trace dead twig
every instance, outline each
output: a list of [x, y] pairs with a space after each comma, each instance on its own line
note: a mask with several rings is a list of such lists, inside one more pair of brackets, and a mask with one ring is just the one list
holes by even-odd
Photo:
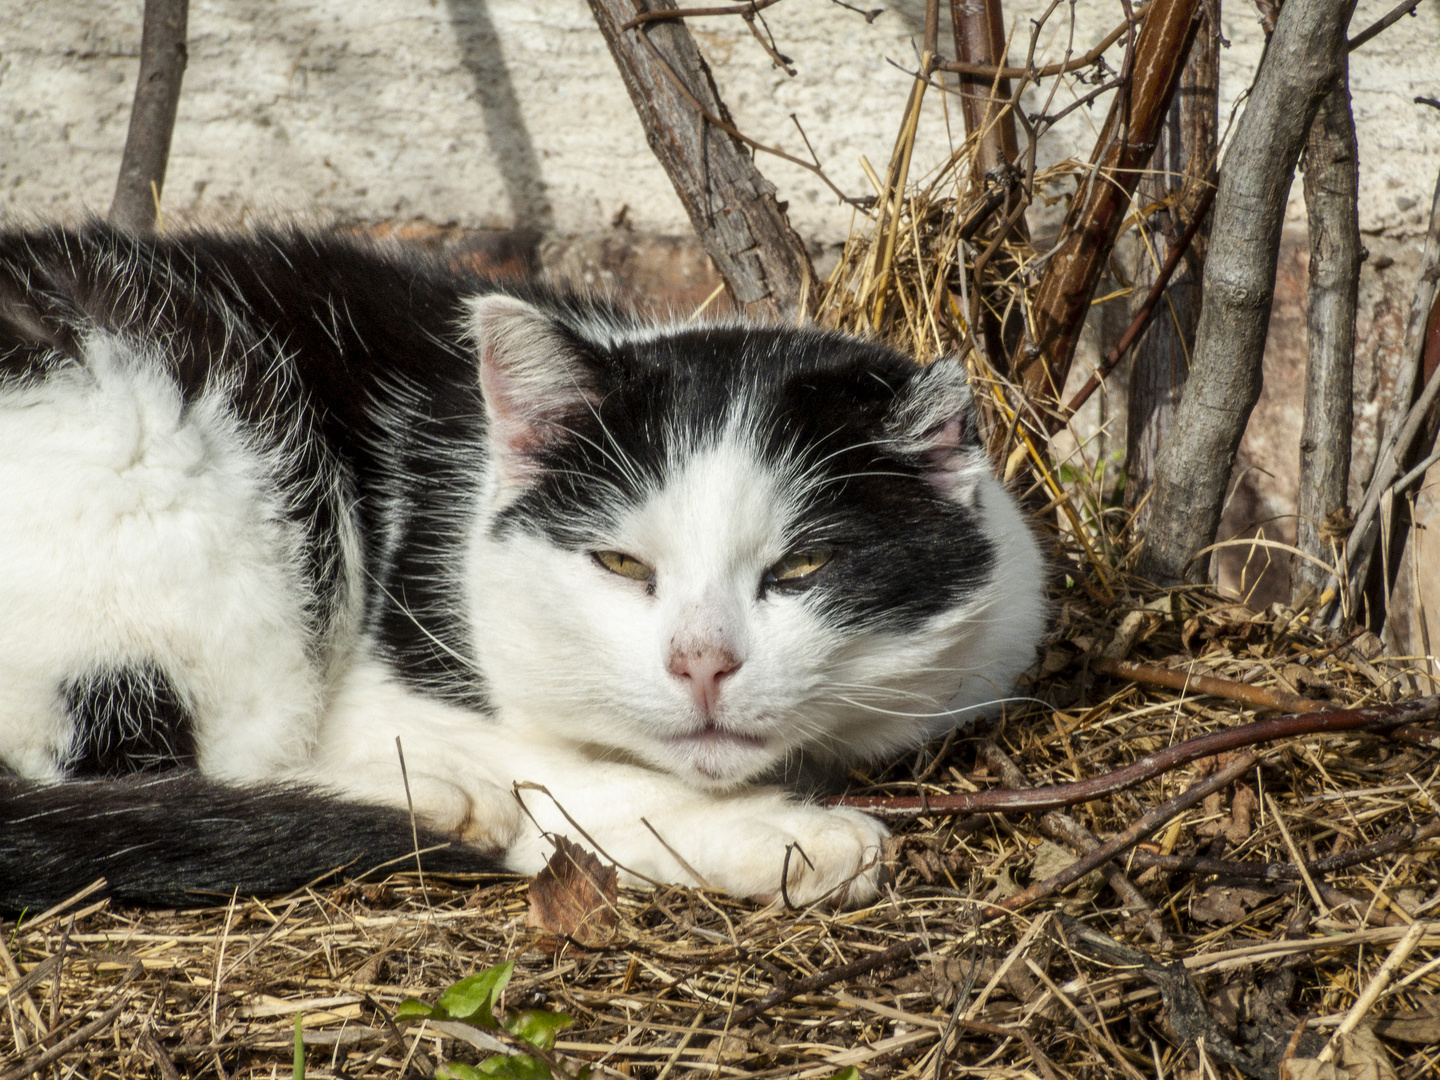
[[1347, 42], [1347, 50], [1352, 51], [1367, 43], [1406, 15], [1414, 12], [1423, 0], [1403, 0], [1397, 6]]
[[1248, 723], [1194, 738], [1147, 755], [1129, 765], [1091, 779], [1026, 790], [1000, 789], [929, 796], [844, 796], [832, 802], [857, 807], [888, 818], [981, 813], [1011, 814], [1050, 810], [1121, 791], [1193, 760], [1263, 743], [1305, 735], [1387, 729], [1434, 719], [1440, 712], [1440, 698], [1430, 697], [1390, 705], [1311, 712]]
[[810, 977], [788, 983], [735, 1012], [730, 1016], [706, 1025], [706, 1029], [735, 1028], [743, 1026], [770, 1009], [799, 995], [810, 993], [842, 980], [852, 978], [913, 955], [928, 946], [920, 938], [910, 938], [881, 951]]
[[1142, 305], [1121, 337], [1102, 363], [1070, 400], [1063, 412], [1050, 421], [1052, 434], [1058, 432], [1067, 420], [1081, 408], [1101, 383], [1119, 364], [1129, 349], [1148, 327], [1169, 282], [1204, 223], [1218, 189], [1217, 185], [1208, 184], [1196, 206], [1192, 219], [1179, 239], [1170, 249]]
[[1256, 764], [1256, 756], [1248, 751], [1205, 780], [1151, 810], [1111, 840], [1078, 860], [1064, 870], [1005, 899], [997, 906], [1004, 911], [1017, 911], [1071, 884], [1141, 841], [1177, 815], [1250, 771]]
[[749, 18], [759, 11], [779, 2], [779, 0], [748, 0], [748, 2], [721, 7], [686, 8], [641, 12], [621, 26], [621, 30], [629, 30], [646, 23], [662, 21], [683, 19], [691, 17], [737, 15]]
[[1078, 58], [1036, 68], [1028, 67], [1014, 67], [956, 61], [946, 61], [935, 65], [937, 70], [994, 79], [1019, 79], [1026, 78], [1034, 80], [1070, 73], [1095, 64], [1111, 46], [1128, 33], [1132, 27], [1143, 21], [1153, 8], [1153, 3], [1136, 10], [1132, 19], [1127, 19], [1104, 36], [1096, 46]]
[[[1268, 882], [1301, 880], [1300, 867], [1290, 863], [1262, 863], [1194, 856], [1167, 855], [1140, 850], [1132, 853], [1127, 860], [1135, 867], [1249, 879]], [[1390, 853], [1412, 847], [1440, 835], [1440, 821], [1432, 821], [1426, 824], [1406, 826], [1371, 843], [1305, 863], [1305, 871], [1314, 876], [1350, 868]]]
[[1221, 697], [1261, 708], [1290, 713], [1322, 712], [1342, 707], [1333, 703], [1208, 675], [1105, 657], [1098, 657], [1091, 661], [1092, 669], [1102, 674], [1126, 680], [1146, 683], [1184, 692], [1188, 691]]

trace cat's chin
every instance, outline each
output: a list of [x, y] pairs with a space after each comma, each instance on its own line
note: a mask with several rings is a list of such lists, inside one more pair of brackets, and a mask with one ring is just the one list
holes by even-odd
[[662, 740], [667, 768], [706, 787], [726, 787], [745, 782], [773, 764], [774, 755], [763, 737], [726, 728], [709, 721], [703, 727], [681, 734], [669, 736]]

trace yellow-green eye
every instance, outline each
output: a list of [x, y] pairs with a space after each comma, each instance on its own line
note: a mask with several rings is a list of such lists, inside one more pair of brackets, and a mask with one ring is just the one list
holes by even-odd
[[782, 558], [769, 569], [767, 576], [772, 582], [797, 582], [813, 574], [829, 563], [835, 553], [833, 548], [818, 547], [794, 551]]
[[610, 550], [592, 552], [594, 559], [606, 569], [617, 575], [639, 581], [650, 581], [654, 576], [653, 568], [637, 559], [622, 552]]

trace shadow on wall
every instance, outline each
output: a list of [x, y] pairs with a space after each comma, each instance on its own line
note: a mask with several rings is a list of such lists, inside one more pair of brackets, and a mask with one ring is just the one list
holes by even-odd
[[460, 48], [463, 65], [473, 78], [486, 129], [489, 149], [501, 174], [514, 219], [515, 230], [533, 235], [529, 246], [534, 249], [542, 235], [552, 229], [554, 216], [541, 173], [538, 156], [523, 118], [488, 5], [487, 0], [445, 0]]

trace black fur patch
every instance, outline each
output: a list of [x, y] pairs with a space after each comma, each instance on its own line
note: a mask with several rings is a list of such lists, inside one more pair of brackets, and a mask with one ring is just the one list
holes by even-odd
[[572, 551], [591, 547], [607, 525], [662, 485], [670, 463], [716, 439], [739, 409], [751, 427], [758, 452], [783, 474], [799, 467], [810, 477], [802, 487], [804, 542], [835, 547], [838, 555], [810, 591], [814, 602], [834, 624], [856, 629], [909, 630], [961, 602], [986, 582], [996, 560], [973, 509], [942, 498], [925, 478], [926, 461], [896, 450], [887, 426], [921, 368], [885, 346], [820, 331], [708, 328], [649, 338], [603, 351], [592, 347], [581, 354], [599, 391], [599, 406], [570, 420], [571, 436], [542, 453], [543, 477], [496, 520], [495, 531], [531, 530]]
[[195, 763], [192, 720], [167, 677], [153, 668], [142, 667], [97, 673], [75, 680], [65, 690], [65, 705], [75, 730], [65, 762], [67, 775], [79, 778], [114, 777], [130, 773], [149, 772]]
[[[228, 901], [236, 890], [242, 896], [283, 894], [335, 871], [351, 878], [408, 871], [415, 867], [411, 820], [404, 810], [346, 803], [305, 790], [277, 786], [229, 787], [209, 781], [190, 771], [153, 776], [41, 786], [0, 777], [0, 914], [34, 913], [62, 901], [103, 875], [107, 894], [121, 902], [155, 905], [194, 906]], [[424, 870], [437, 873], [503, 873], [495, 856], [454, 842], [450, 836], [419, 828], [419, 848], [441, 847], [422, 856]]]

